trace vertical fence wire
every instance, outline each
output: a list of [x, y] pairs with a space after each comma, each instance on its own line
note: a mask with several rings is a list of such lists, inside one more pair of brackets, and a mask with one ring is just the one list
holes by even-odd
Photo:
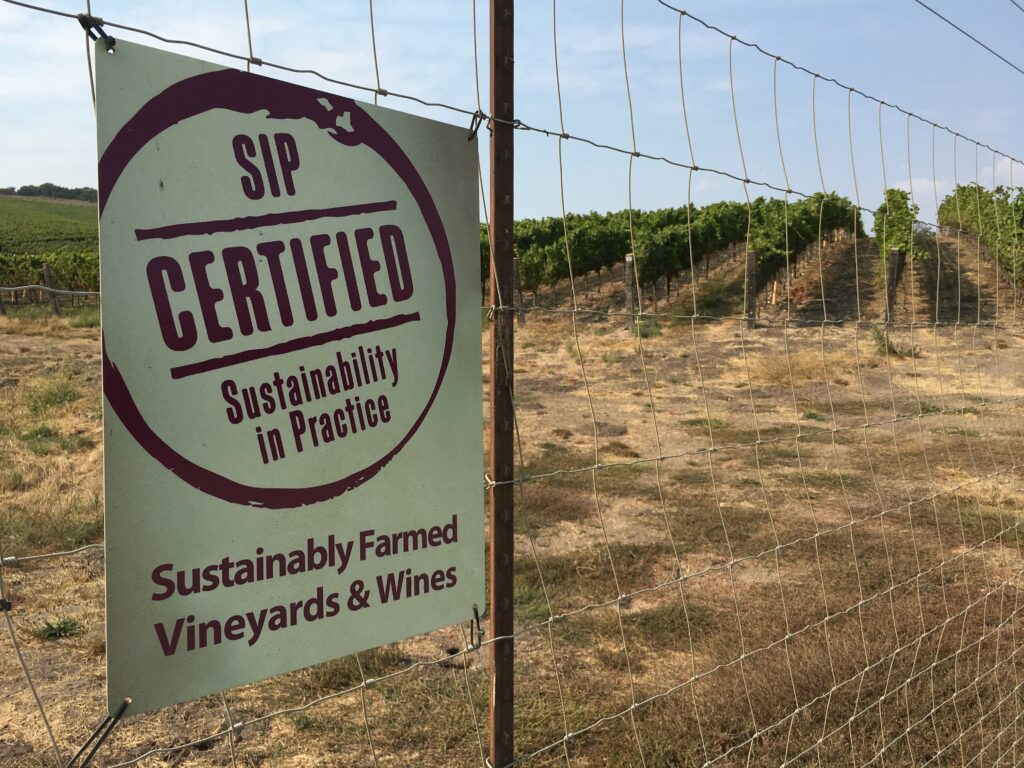
[[59, 768], [64, 765], [63, 757], [55, 737], [52, 726], [44, 705], [31, 674], [17, 635], [11, 613], [13, 603], [9, 590], [5, 589], [4, 567], [4, 559], [0, 557], [0, 607], [11, 643], [26, 684], [29, 689], [43, 725], [54, 757]]
[[254, 58], [251, 27], [248, 0], [243, 0], [243, 10], [244, 16], [248, 57], [246, 61], [246, 71], [251, 73], [251, 68]]

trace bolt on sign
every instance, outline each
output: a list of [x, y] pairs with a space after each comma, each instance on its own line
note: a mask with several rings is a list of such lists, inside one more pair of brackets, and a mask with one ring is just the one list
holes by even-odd
[[96, 50], [102, 279], [108, 695], [111, 712], [127, 696], [136, 714], [470, 619], [483, 598], [483, 506], [480, 390], [481, 348], [476, 142], [466, 129], [122, 41], [112, 56]]

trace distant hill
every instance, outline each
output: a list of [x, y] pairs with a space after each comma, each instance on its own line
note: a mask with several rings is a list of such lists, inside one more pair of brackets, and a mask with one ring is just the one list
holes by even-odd
[[0, 195], [6, 195], [26, 197], [35, 197], [95, 202], [97, 201], [97, 190], [89, 187], [70, 188], [50, 183], [45, 183], [38, 185], [27, 185], [19, 187], [0, 187]]

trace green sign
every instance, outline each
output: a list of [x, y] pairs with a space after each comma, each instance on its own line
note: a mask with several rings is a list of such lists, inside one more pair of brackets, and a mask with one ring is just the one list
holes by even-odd
[[456, 127], [276, 80], [120, 41], [113, 55], [97, 54], [97, 89], [104, 383], [108, 687], [109, 708], [131, 696], [133, 715], [469, 619], [483, 599], [483, 508], [480, 389], [481, 353], [476, 141]]

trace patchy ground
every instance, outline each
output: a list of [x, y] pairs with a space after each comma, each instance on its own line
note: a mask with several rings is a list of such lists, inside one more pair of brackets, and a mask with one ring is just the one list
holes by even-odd
[[[903, 277], [893, 326], [886, 329], [871, 242], [863, 240], [851, 273], [853, 242], [833, 244], [794, 267], [789, 287], [762, 290], [759, 328], [742, 322], [742, 257], [723, 253], [698, 280], [646, 298], [639, 324], [626, 314], [621, 274], [578, 280], [575, 314], [568, 283], [528, 301], [527, 323], [517, 329], [515, 401], [522, 459], [517, 512], [517, 750], [534, 764], [679, 766], [865, 763], [877, 756], [888, 765], [1013, 764], [1022, 703], [1016, 630], [1022, 562], [1020, 549], [1024, 331], [1013, 322], [1017, 299], [983, 258], [925, 263]], [[146, 716], [122, 725], [102, 751], [104, 765], [191, 740], [195, 745], [146, 757], [143, 765], [231, 765], [233, 743], [225, 734], [225, 701], [237, 723], [341, 693], [301, 710], [245, 725], [233, 740], [235, 759], [245, 765], [477, 765], [486, 740], [487, 650], [465, 653], [467, 628], [454, 628]], [[63, 550], [101, 541], [101, 450], [98, 331], [86, 322], [0, 319], [0, 551], [5, 557]], [[10, 564], [2, 570], [11, 619], [65, 759], [104, 715], [103, 567], [96, 548], [61, 558]], [[7, 636], [0, 660], [0, 765], [52, 764], [48, 739]]]

